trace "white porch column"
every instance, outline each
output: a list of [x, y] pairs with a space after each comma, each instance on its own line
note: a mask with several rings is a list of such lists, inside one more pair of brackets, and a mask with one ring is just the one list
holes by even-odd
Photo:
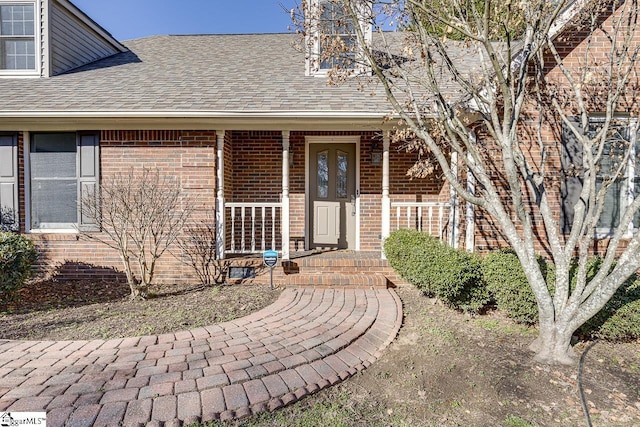
[[[458, 196], [452, 185], [450, 191], [450, 209], [451, 239], [450, 243], [453, 248], [458, 248], [459, 244], [458, 240], [459, 232], [459, 223], [458, 219], [459, 203]], [[451, 153], [451, 170], [453, 175], [457, 177], [458, 175], [458, 152]]]
[[[465, 235], [465, 248], [467, 252], [474, 252], [475, 248], [475, 206], [467, 201], [466, 204], [466, 213], [465, 218], [466, 222]], [[468, 165], [474, 160], [469, 152], [467, 155], [467, 184], [466, 182], [467, 191], [471, 194], [475, 194], [475, 179]], [[476, 138], [476, 133], [470, 130], [471, 137], [475, 144]]]
[[290, 203], [289, 186], [290, 162], [289, 158], [290, 154], [290, 131], [282, 131], [282, 189], [281, 224], [282, 246], [282, 260], [290, 260]]
[[[474, 252], [475, 248], [475, 206], [467, 201], [466, 206], [466, 215], [465, 244], [465, 248], [467, 252]], [[475, 194], [475, 179], [469, 169], [467, 172], [467, 191], [471, 194]]]
[[[390, 163], [389, 153], [390, 145], [390, 131], [384, 131], [383, 136], [382, 179], [382, 192], [381, 227], [381, 245], [389, 237], [391, 225], [391, 207], [389, 187]], [[385, 259], [384, 251], [382, 251], [382, 258]]]
[[224, 148], [225, 130], [216, 130], [217, 142], [217, 186], [216, 209], [216, 251], [217, 259], [224, 259], [225, 255], [226, 232], [225, 227], [225, 210], [224, 187]]

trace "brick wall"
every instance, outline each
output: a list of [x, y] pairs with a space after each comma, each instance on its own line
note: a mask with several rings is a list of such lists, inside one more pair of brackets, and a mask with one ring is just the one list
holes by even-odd
[[[163, 176], [173, 177], [179, 181], [184, 194], [195, 206], [193, 220], [198, 220], [212, 215], [215, 207], [215, 133], [198, 131], [103, 131], [101, 135], [100, 150], [100, 166], [101, 179], [108, 179], [119, 173], [127, 173], [130, 169], [157, 168]], [[31, 234], [30, 236], [36, 243], [48, 268], [68, 279], [87, 277], [114, 278], [122, 278], [122, 268], [117, 252], [94, 240], [88, 240], [76, 234]], [[159, 262], [156, 277], [158, 282], [193, 281], [192, 272], [173, 255], [166, 252]], [[24, 201], [24, 189], [21, 185], [20, 199]], [[23, 169], [24, 158], [21, 152], [20, 164]]]
[[[522, 126], [519, 133], [527, 157], [535, 164], [541, 164], [541, 151], [536, 137], [539, 132], [547, 154], [545, 177], [545, 188], [555, 220], [559, 225], [561, 220], [561, 187], [563, 179], [561, 171], [561, 124], [558, 117], [547, 111], [540, 125], [540, 107], [533, 105], [528, 108], [523, 115]], [[607, 64], [612, 26], [612, 16], [599, 21], [599, 28], [589, 42], [585, 39], [589, 36], [585, 30], [569, 26], [556, 41], [556, 48], [563, 60], [563, 65], [577, 75], [588, 66], [594, 74], [599, 65]], [[509, 246], [499, 229], [485, 213], [476, 209], [476, 248], [480, 251], [487, 251], [502, 247]], [[549, 256], [548, 239], [539, 213], [530, 194], [527, 201], [531, 209], [531, 219], [536, 237], [536, 251], [544, 256]], [[637, 114], [638, 106], [637, 89], [640, 85], [636, 70], [629, 83], [629, 89], [622, 98], [618, 110], [621, 113]], [[552, 66], [556, 62], [548, 53], [545, 62], [548, 66], [546, 71], [548, 80], [559, 87], [568, 88], [565, 78], [559, 68]], [[484, 142], [492, 154], [495, 165], [493, 172], [493, 179], [502, 179], [499, 149], [483, 136]], [[583, 85], [584, 101], [591, 113], [601, 113], [602, 107], [589, 96], [589, 85]], [[591, 251], [597, 254], [603, 254], [608, 244], [608, 239], [595, 239]], [[631, 46], [640, 44], [640, 32], [636, 31]], [[572, 109], [571, 103], [567, 103], [568, 107], [567, 112], [570, 116], [576, 114]], [[504, 190], [503, 197], [508, 201], [510, 195]], [[623, 249], [628, 242], [623, 241], [618, 251]], [[563, 104], [561, 92], [558, 97]], [[600, 77], [599, 83], [605, 81]], [[516, 223], [520, 230], [521, 225]]]
[[26, 229], [25, 198], [25, 182], [24, 167], [25, 163], [24, 150], [24, 135], [21, 131], [18, 135], [18, 190], [19, 194], [18, 198], [19, 214], [19, 222], [20, 230], [24, 231]]
[[[214, 131], [102, 131], [100, 146], [101, 179], [107, 179], [131, 169], [156, 168], [164, 175], [178, 178], [185, 195], [197, 201], [193, 220], [205, 218], [215, 220], [216, 184], [216, 136]], [[373, 143], [383, 146], [378, 132], [291, 132], [290, 200], [291, 204], [290, 249], [303, 251], [307, 228], [305, 186], [305, 136], [334, 136], [357, 135], [361, 137], [360, 156], [360, 211], [361, 250], [380, 250], [382, 164], [372, 164], [371, 155]], [[225, 201], [230, 202], [280, 202], [282, 178], [282, 137], [280, 131], [227, 131], [225, 135]], [[67, 278], [93, 277], [110, 278], [123, 278], [118, 253], [99, 243], [74, 234], [30, 234], [43, 253], [45, 265], [54, 267]], [[391, 151], [390, 190], [392, 200], [405, 201], [448, 201], [448, 189], [439, 178], [411, 180], [405, 173], [415, 160], [413, 155], [393, 147]], [[188, 267], [179, 262], [174, 255], [166, 253], [158, 266], [156, 280], [162, 282], [194, 281], [194, 277]], [[227, 248], [230, 248], [231, 222], [227, 213]], [[24, 186], [21, 181], [20, 200], [24, 207]], [[20, 168], [24, 169], [24, 157], [20, 147]], [[24, 211], [20, 218], [24, 230]], [[279, 227], [275, 236], [280, 239]], [[236, 230], [236, 240], [239, 232], [239, 225]]]

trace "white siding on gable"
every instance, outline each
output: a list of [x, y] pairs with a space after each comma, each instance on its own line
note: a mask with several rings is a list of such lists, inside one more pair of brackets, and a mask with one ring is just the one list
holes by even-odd
[[115, 54], [119, 52], [119, 50], [74, 16], [55, 2], [50, 2], [50, 44], [51, 66], [51, 75], [55, 75]]

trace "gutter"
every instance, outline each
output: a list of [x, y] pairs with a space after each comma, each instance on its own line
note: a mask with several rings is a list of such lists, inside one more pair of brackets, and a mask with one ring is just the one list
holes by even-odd
[[0, 118], [156, 118], [160, 117], [165, 118], [331, 118], [342, 119], [346, 118], [359, 119], [384, 119], [390, 115], [371, 112], [360, 112], [356, 111], [350, 112], [320, 111], [276, 111], [268, 110], [246, 111], [177, 111], [173, 110], [161, 111], [129, 111], [125, 110], [115, 111], [64, 111], [60, 110], [44, 111], [21, 111], [0, 111]]
[[70, 131], [93, 130], [266, 130], [285, 130], [298, 131], [327, 130], [346, 131], [370, 130], [377, 131], [391, 129], [397, 124], [398, 116], [391, 116], [392, 120], [388, 120], [389, 116], [379, 113], [354, 111], [341, 113], [322, 111], [198, 111], [185, 112], [181, 111], [6, 111], [0, 111], [0, 131]]

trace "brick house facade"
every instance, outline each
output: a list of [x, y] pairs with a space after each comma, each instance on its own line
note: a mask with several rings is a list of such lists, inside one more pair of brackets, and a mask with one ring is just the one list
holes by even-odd
[[[520, 126], [521, 146], [531, 165], [544, 165], [547, 171], [545, 175], [545, 188], [552, 212], [564, 239], [568, 238], [574, 206], [579, 200], [579, 191], [570, 188], [578, 180], [568, 169], [568, 164], [577, 162], [569, 154], [573, 137], [567, 127], [557, 115], [549, 115], [540, 120], [540, 110], [530, 106], [523, 116]], [[586, 26], [568, 20], [553, 33], [554, 45], [562, 60], [562, 65], [576, 76], [585, 71], [595, 72], [611, 62], [612, 34], [617, 34], [621, 40], [628, 28], [632, 28], [629, 45], [633, 51], [640, 42], [640, 33], [635, 26], [628, 27], [629, 23], [620, 22], [621, 17], [630, 16], [626, 8], [632, 7], [620, 1], [614, 11], [610, 4], [598, 14], [598, 21], [593, 32]], [[638, 152], [628, 160], [636, 174], [626, 174], [620, 187], [611, 191], [609, 204], [616, 207], [609, 212], [605, 209], [590, 250], [591, 254], [604, 256], [614, 230], [628, 200], [628, 193], [637, 194]], [[640, 87], [636, 63], [626, 86], [626, 92], [614, 108], [614, 116], [621, 120], [628, 133], [624, 138], [632, 145], [640, 143], [640, 127], [637, 119], [639, 108], [637, 94]], [[507, 246], [506, 239], [486, 214], [477, 208], [474, 217], [475, 251], [484, 252]], [[543, 221], [533, 199], [528, 201], [534, 225], [536, 252], [546, 257], [551, 257]], [[568, 88], [567, 80], [548, 49], [545, 53], [546, 79], [562, 89]], [[601, 110], [603, 102], [589, 101], [590, 88], [597, 87], [598, 82], [585, 80], [583, 93], [588, 110], [590, 123], [600, 121], [605, 112]], [[618, 255], [625, 250], [630, 240], [640, 227], [640, 222], [636, 217], [617, 249]], [[475, 130], [477, 137], [487, 146], [489, 151], [498, 149], [479, 126]], [[567, 6], [566, 15], [573, 17], [587, 4], [576, 2]], [[495, 154], [491, 157], [496, 163], [493, 178], [500, 180], [500, 155]], [[579, 120], [575, 106], [566, 110], [570, 120], [577, 124]], [[542, 153], [536, 137], [537, 132], [544, 146], [546, 159], [542, 162]]]
[[[0, 70], [0, 121], [0, 203], [18, 213], [20, 231], [34, 239], [47, 265], [66, 278], [122, 276], [118, 254], [97, 242], [84, 239], [71, 228], [82, 225], [78, 215], [70, 221], [47, 221], [61, 212], [45, 212], [41, 217], [36, 208], [48, 210], [34, 190], [36, 153], [49, 153], [58, 138], [90, 134], [96, 136], [94, 176], [96, 183], [130, 169], [152, 168], [179, 180], [184, 194], [197, 201], [196, 217], [212, 218], [224, 232], [219, 234], [218, 253], [219, 257], [277, 249], [285, 260], [316, 247], [364, 252], [381, 252], [382, 242], [391, 230], [401, 227], [421, 228], [465, 249], [484, 251], [505, 245], [504, 240], [488, 218], [457, 203], [441, 176], [411, 180], [406, 172], [418, 157], [390, 143], [389, 133], [393, 126], [386, 118], [389, 107], [384, 92], [376, 88], [365, 94], [354, 81], [338, 87], [326, 85], [326, 78], [305, 75], [305, 56], [291, 47], [295, 34], [194, 36], [159, 36], [120, 43], [67, 0], [36, 0], [23, 4], [43, 20], [36, 27], [34, 41], [46, 55], [34, 55], [34, 66], [21, 70]], [[156, 277], [161, 282], [193, 281], [192, 274], [174, 250], [162, 257]], [[561, 131], [544, 128], [558, 180], [552, 191], [557, 204], [553, 209], [561, 219]], [[334, 243], [321, 239], [316, 217], [332, 211], [329, 222], [335, 228]], [[565, 60], [568, 64], [582, 54], [580, 37], [566, 38]], [[79, 141], [74, 155], [76, 164], [82, 169], [85, 158]], [[321, 170], [326, 165], [337, 170], [326, 183]], [[339, 195], [323, 205], [327, 189]], [[73, 176], [82, 193], [82, 170]], [[541, 228], [539, 252], [544, 253], [544, 236]]]
[[[164, 175], [176, 177], [186, 195], [197, 201], [199, 207], [193, 216], [215, 218], [217, 164], [215, 131], [110, 131], [100, 131], [100, 165], [101, 179], [108, 179], [131, 168], [156, 168]], [[382, 169], [380, 164], [372, 164], [370, 156], [372, 147], [380, 137], [380, 132], [363, 132], [295, 131], [290, 133], [290, 149], [293, 156], [290, 172], [290, 208], [291, 212], [289, 250], [294, 255], [308, 248], [305, 193], [305, 137], [351, 136], [360, 138], [360, 196], [360, 251], [381, 251], [382, 198], [381, 191]], [[229, 203], [279, 203], [282, 192], [282, 158], [280, 154], [282, 143], [282, 133], [275, 131], [226, 131], [225, 136], [225, 201]], [[86, 239], [74, 232], [33, 232], [28, 235], [35, 241], [42, 255], [43, 267], [54, 268], [57, 275], [70, 279], [89, 277], [109, 278], [122, 277], [119, 255], [113, 250], [98, 242]], [[390, 192], [392, 201], [403, 202], [449, 201], [448, 187], [440, 180], [411, 180], [405, 173], [415, 159], [414, 155], [401, 151], [391, 151]], [[156, 275], [158, 281], [168, 282], [193, 279], [191, 270], [180, 261], [174, 249], [171, 254], [164, 255]], [[19, 198], [23, 207], [25, 199], [24, 136], [19, 133]], [[20, 215], [20, 231], [28, 229], [23, 208]], [[278, 222], [276, 233], [277, 249], [281, 250], [281, 230]], [[226, 250], [231, 250], [230, 235], [228, 231]], [[247, 232], [244, 245], [249, 245]], [[232, 220], [228, 212], [227, 225]], [[236, 240], [241, 238], [240, 233], [236, 233]]]

